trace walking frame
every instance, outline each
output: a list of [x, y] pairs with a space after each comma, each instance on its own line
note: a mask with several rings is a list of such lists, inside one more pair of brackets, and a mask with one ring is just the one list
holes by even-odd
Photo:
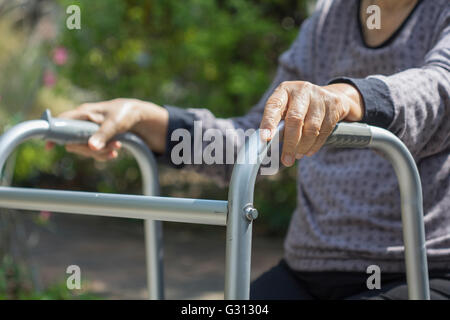
[[[144, 142], [136, 135], [129, 133], [122, 134], [115, 137], [136, 159], [142, 175], [144, 195], [130, 195], [95, 193], [8, 187], [0, 183], [0, 207], [24, 210], [43, 210], [66, 213], [142, 219], [145, 221], [145, 235], [148, 289], [150, 299], [164, 299], [163, 278], [162, 221], [178, 222], [226, 226], [226, 248], [225, 299], [249, 299], [252, 231], [253, 220], [257, 218], [258, 212], [253, 206], [253, 198], [255, 182], [260, 166], [272, 143], [265, 145], [259, 143], [259, 136], [257, 131], [245, 141], [245, 145], [240, 151], [232, 172], [227, 201], [160, 197], [156, 162], [152, 153]], [[339, 123], [327, 141], [326, 147], [357, 148], [370, 148], [381, 152], [392, 164], [398, 179], [401, 198], [403, 233], [406, 271], [409, 299], [430, 299], [423, 216], [422, 193], [419, 174], [413, 158], [404, 144], [394, 135], [388, 131], [380, 128], [357, 123]], [[41, 119], [23, 122], [11, 128], [0, 137], [0, 174], [8, 158], [18, 145], [29, 139], [38, 138], [63, 144], [71, 142], [85, 143], [90, 136], [98, 130], [98, 125], [91, 122], [53, 118], [47, 109]], [[257, 152], [258, 156], [254, 164], [246, 160], [250, 152]], [[283, 132], [283, 123], [277, 130], [276, 136], [281, 139]]]

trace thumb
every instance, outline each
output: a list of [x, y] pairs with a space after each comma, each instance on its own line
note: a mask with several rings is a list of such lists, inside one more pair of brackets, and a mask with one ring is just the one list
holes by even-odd
[[117, 127], [114, 122], [115, 121], [109, 120], [105, 120], [105, 121], [101, 126], [97, 132], [92, 136], [91, 137], [88, 142], [89, 147], [93, 150], [96, 151], [103, 149], [106, 145], [108, 141], [114, 137], [118, 132]]

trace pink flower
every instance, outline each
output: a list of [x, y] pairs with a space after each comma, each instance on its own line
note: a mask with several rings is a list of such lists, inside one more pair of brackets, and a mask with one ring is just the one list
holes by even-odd
[[48, 221], [51, 216], [51, 213], [47, 211], [41, 211], [39, 215], [39, 218], [43, 221]]
[[57, 65], [63, 65], [67, 62], [68, 56], [68, 52], [66, 48], [62, 47], [56, 47], [53, 51], [53, 58], [52, 56], [53, 62]]
[[56, 76], [52, 71], [48, 70], [46, 70], [45, 72], [44, 70], [43, 81], [45, 86], [48, 87], [52, 87], [56, 82]]

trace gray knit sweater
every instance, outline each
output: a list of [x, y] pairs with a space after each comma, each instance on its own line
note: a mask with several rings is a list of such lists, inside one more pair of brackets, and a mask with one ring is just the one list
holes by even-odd
[[[363, 122], [386, 128], [398, 136], [407, 146], [416, 160], [422, 178], [428, 259], [431, 270], [450, 269], [450, 7], [449, 0], [424, 0], [419, 3], [406, 21], [390, 39], [377, 48], [369, 48], [364, 44], [359, 23], [359, 0], [325, 0], [319, 1], [315, 13], [304, 22], [294, 43], [279, 59], [279, 67], [272, 85], [259, 102], [245, 116], [228, 119], [219, 119], [206, 109], [182, 109], [168, 106], [169, 118], [168, 156], [176, 143], [170, 140], [172, 131], [180, 127], [192, 130], [194, 120], [202, 120], [204, 129], [217, 128], [225, 134], [227, 129], [258, 128], [266, 100], [280, 81], [303, 80], [319, 85], [326, 85], [332, 81], [353, 83], [362, 94], [366, 110]], [[364, 271], [371, 263], [380, 266], [382, 272], [404, 272], [400, 198], [395, 174], [389, 162], [371, 150], [333, 149], [324, 148], [314, 156], [301, 158], [298, 168], [298, 204], [291, 221], [285, 244], [285, 259], [292, 269], [306, 271]], [[184, 165], [228, 182], [232, 165]], [[239, 148], [243, 141], [238, 141], [235, 147]]]

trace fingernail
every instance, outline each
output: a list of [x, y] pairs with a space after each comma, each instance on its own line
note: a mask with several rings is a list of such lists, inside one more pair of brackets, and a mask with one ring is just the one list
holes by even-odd
[[284, 163], [289, 166], [291, 166], [294, 162], [294, 157], [290, 155], [286, 155], [282, 158], [284, 159]]
[[315, 154], [312, 152], [308, 152], [305, 154], [309, 157], [313, 156]]
[[296, 159], [298, 159], [299, 161], [299, 159], [303, 158], [303, 154], [297, 153], [296, 155]]
[[261, 137], [263, 140], [267, 140], [271, 138], [271, 130], [267, 129], [261, 129]]
[[94, 146], [95, 149], [99, 150], [103, 148], [104, 147], [104, 143], [98, 138], [97, 137], [93, 137], [90, 139], [90, 143], [93, 147]]
[[118, 154], [116, 151], [113, 151], [109, 153], [108, 156], [109, 159], [113, 159], [117, 158]]

